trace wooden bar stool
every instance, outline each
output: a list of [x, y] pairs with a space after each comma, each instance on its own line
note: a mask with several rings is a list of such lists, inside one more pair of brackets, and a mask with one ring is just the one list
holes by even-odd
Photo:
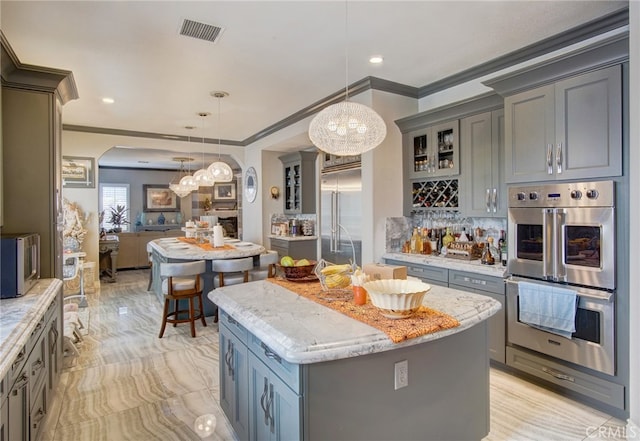
[[[196, 338], [195, 323], [199, 318], [202, 322], [203, 326], [207, 326], [205, 320], [202, 295], [202, 287], [200, 279], [200, 275], [206, 271], [206, 264], [204, 260], [182, 263], [160, 263], [160, 275], [162, 279], [162, 291], [165, 297], [162, 326], [159, 334], [159, 338], [163, 337], [164, 331], [167, 323], [172, 323], [174, 327], [179, 323], [190, 323], [191, 329], [191, 336]], [[179, 301], [188, 300], [188, 309], [180, 309]], [[194, 304], [194, 299], [198, 299], [199, 305], [199, 309], [195, 309]], [[173, 300], [173, 310], [170, 312], [170, 305]]]
[[[225, 286], [233, 285], [241, 283], [245, 283], [249, 281], [249, 272], [253, 267], [253, 257], [246, 257], [246, 258], [215, 260], [211, 260], [212, 268], [212, 272], [217, 273], [214, 277], [214, 287], [219, 288]], [[214, 323], [218, 323], [218, 310], [217, 307], [214, 316]]]
[[250, 280], [253, 281], [262, 280], [275, 277], [275, 273], [276, 265], [279, 260], [277, 251], [267, 250], [263, 253], [259, 255], [259, 267], [252, 268], [249, 272]]

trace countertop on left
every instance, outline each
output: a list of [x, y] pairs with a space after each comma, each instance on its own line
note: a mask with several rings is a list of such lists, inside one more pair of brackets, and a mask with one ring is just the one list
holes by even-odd
[[4, 378], [17, 355], [27, 342], [40, 318], [42, 317], [62, 286], [62, 281], [58, 279], [42, 279], [25, 295], [20, 297], [0, 300], [0, 378]]

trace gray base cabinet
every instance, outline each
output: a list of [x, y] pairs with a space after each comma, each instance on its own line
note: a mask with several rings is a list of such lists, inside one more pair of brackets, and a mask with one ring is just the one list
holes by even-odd
[[317, 255], [317, 239], [305, 240], [290, 240], [274, 238], [270, 238], [270, 249], [277, 252], [280, 259], [285, 256], [289, 256], [296, 260], [306, 258], [306, 259], [315, 260]]
[[[360, 440], [383, 439], [405, 440], [426, 439], [451, 440], [478, 440], [489, 433], [489, 359], [487, 351], [487, 323], [483, 322], [465, 331], [419, 345], [398, 348], [394, 350], [342, 359], [300, 365], [287, 362], [249, 331], [236, 323], [225, 311], [220, 310], [220, 401], [224, 412], [234, 428], [238, 440]], [[409, 373], [408, 387], [394, 389], [394, 365], [406, 359]], [[440, 397], [438, 407], [428, 397]], [[248, 410], [248, 434], [246, 430], [245, 409]]]
[[0, 441], [35, 441], [39, 439], [49, 406], [59, 380], [62, 366], [62, 344], [61, 340], [62, 330], [62, 286], [60, 290], [36, 325], [28, 341], [11, 365], [9, 373], [2, 382], [3, 396], [0, 429]]
[[415, 264], [391, 259], [385, 259], [385, 264], [406, 266], [408, 275], [419, 278], [427, 283], [461, 290], [488, 296], [500, 302], [503, 308], [487, 320], [489, 337], [489, 352], [491, 360], [505, 364], [506, 330], [506, 305], [505, 284], [503, 278], [490, 276], [433, 266]]

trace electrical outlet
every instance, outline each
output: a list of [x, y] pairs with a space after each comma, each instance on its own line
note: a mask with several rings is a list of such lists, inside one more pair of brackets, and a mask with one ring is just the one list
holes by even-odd
[[404, 360], [395, 363], [394, 370], [394, 389], [396, 390], [408, 386], [408, 360]]

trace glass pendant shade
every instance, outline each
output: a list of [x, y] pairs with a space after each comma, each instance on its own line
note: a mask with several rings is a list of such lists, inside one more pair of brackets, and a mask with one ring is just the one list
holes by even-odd
[[170, 184], [169, 187], [178, 197], [182, 198], [190, 194], [193, 190], [191, 190], [185, 187], [183, 187], [179, 184]]
[[386, 125], [383, 119], [374, 110], [362, 104], [348, 101], [344, 101], [325, 108], [314, 117], [309, 126], [309, 136], [314, 145], [327, 153], [340, 156], [361, 154], [380, 145], [386, 136]]
[[213, 176], [209, 171], [208, 168], [203, 168], [198, 170], [194, 173], [193, 177], [196, 183], [200, 187], [208, 187], [213, 186], [216, 181]]
[[198, 186], [193, 176], [189, 175], [185, 175], [187, 176], [182, 177], [180, 181], [180, 184], [183, 188], [188, 189], [191, 191], [197, 190]]
[[231, 182], [233, 179], [233, 171], [229, 165], [221, 161], [217, 161], [209, 165], [208, 170], [211, 174], [216, 182]]

